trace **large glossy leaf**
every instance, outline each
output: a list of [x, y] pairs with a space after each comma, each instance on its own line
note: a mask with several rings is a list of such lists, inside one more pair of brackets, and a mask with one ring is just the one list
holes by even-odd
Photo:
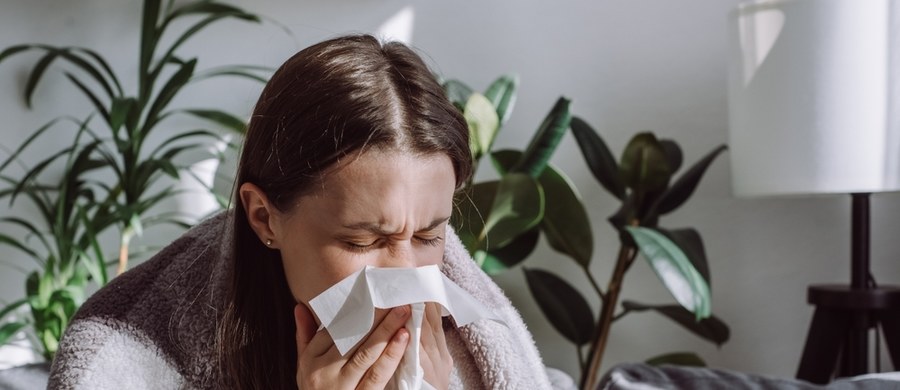
[[549, 162], [561, 139], [569, 127], [571, 119], [571, 114], [570, 110], [571, 100], [561, 96], [543, 121], [534, 135], [520, 160], [511, 171], [524, 173], [533, 178], [537, 178]]
[[499, 121], [494, 107], [488, 99], [482, 95], [477, 93], [473, 93], [465, 104], [464, 115], [468, 125], [470, 134], [470, 144], [473, 157], [476, 161], [484, 154], [488, 153], [499, 129]]
[[0, 346], [5, 345], [10, 339], [13, 336], [27, 325], [27, 323], [21, 322], [9, 322], [0, 327]]
[[604, 188], [610, 193], [621, 200], [625, 200], [625, 188], [621, 181], [618, 164], [612, 154], [603, 140], [596, 131], [580, 117], [574, 116], [571, 121], [570, 126], [584, 158], [593, 175]]
[[657, 228], [657, 230], [671, 240], [683, 251], [690, 261], [707, 283], [711, 289], [711, 276], [702, 239], [698, 232], [694, 228], [675, 229], [669, 230]]
[[634, 240], [641, 253], [676, 300], [681, 305], [694, 314], [698, 320], [709, 317], [711, 310], [711, 299], [709, 287], [704, 279], [694, 267], [683, 251], [674, 243], [662, 234], [650, 228], [627, 226], [626, 230]]
[[458, 80], [451, 79], [444, 82], [443, 86], [449, 100], [462, 111], [470, 97], [475, 92], [469, 86]]
[[678, 305], [649, 305], [627, 300], [622, 302], [624, 310], [637, 312], [651, 310], [663, 315], [677, 323], [698, 336], [721, 346], [730, 339], [730, 331], [727, 325], [721, 320], [713, 315], [698, 321], [693, 313]]
[[506, 123], [511, 115], [515, 104], [518, 82], [518, 77], [514, 75], [504, 75], [493, 82], [484, 93], [485, 97], [489, 100], [495, 108], [499, 121], [500, 126]]
[[476, 259], [481, 265], [482, 270], [492, 275], [501, 273], [519, 264], [527, 258], [534, 250], [537, 244], [540, 234], [540, 229], [536, 227], [520, 235], [504, 246], [499, 248], [495, 248], [488, 251], [479, 251], [478, 255]]
[[[589, 219], [581, 198], [571, 180], [551, 164], [541, 174], [538, 179], [544, 191], [545, 199], [545, 206], [544, 217], [541, 221], [541, 226], [552, 248], [571, 257], [584, 267], [588, 266], [591, 260], [593, 251], [593, 237]], [[492, 153], [493, 161], [501, 174], [505, 174], [521, 157], [522, 152], [511, 150], [504, 150]]]
[[579, 346], [590, 342], [595, 326], [593, 315], [587, 302], [577, 290], [564, 280], [549, 272], [537, 269], [523, 268], [529, 289], [545, 316], [557, 331], [561, 333], [564, 337]]
[[543, 190], [536, 180], [527, 175], [520, 173], [511, 173], [502, 177], [483, 229], [479, 237], [479, 241], [484, 241], [487, 249], [503, 247], [518, 236], [528, 231], [539, 223], [544, 214], [545, 203]]
[[620, 168], [620, 176], [624, 185], [640, 195], [663, 190], [668, 183], [671, 175], [665, 152], [660, 144], [652, 133], [646, 132], [635, 135], [626, 147], [621, 159]]
[[724, 145], [720, 145], [699, 161], [681, 176], [660, 196], [651, 210], [658, 215], [664, 215], [680, 207], [693, 193], [706, 170], [715, 158], [728, 148]]
[[674, 353], [663, 354], [646, 360], [645, 363], [650, 365], [657, 366], [665, 364], [685, 366], [701, 367], [705, 367], [706, 363], [699, 356], [692, 352], [672, 352]]
[[670, 172], [673, 174], [679, 170], [683, 162], [683, 154], [679, 145], [672, 140], [662, 139], [658, 141], [664, 151]]

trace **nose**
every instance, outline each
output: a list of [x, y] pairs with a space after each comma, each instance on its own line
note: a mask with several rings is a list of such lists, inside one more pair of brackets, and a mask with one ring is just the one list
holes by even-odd
[[384, 250], [380, 252], [377, 266], [387, 268], [409, 268], [416, 267], [416, 262], [414, 250], [412, 243], [412, 239], [405, 239], [401, 240], [392, 240]]

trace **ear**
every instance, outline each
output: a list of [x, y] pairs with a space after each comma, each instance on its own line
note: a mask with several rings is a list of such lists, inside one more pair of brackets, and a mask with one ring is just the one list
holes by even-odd
[[266, 246], [272, 248], [276, 248], [278, 244], [276, 232], [278, 232], [278, 211], [269, 201], [265, 193], [257, 186], [251, 183], [245, 183], [240, 186], [239, 191], [240, 200], [247, 215], [248, 222], [259, 238], [264, 244], [271, 239], [271, 244]]

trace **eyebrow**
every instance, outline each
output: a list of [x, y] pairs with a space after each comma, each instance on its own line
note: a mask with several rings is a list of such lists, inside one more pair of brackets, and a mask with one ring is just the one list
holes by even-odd
[[[379, 235], [389, 235], [396, 234], [396, 232], [392, 232], [385, 230], [379, 223], [365, 222], [356, 223], [348, 225], [344, 225], [344, 228], [355, 230], [366, 230]], [[440, 217], [434, 220], [427, 226], [416, 231], [417, 232], [432, 230], [450, 219], [449, 215], [448, 217]]]

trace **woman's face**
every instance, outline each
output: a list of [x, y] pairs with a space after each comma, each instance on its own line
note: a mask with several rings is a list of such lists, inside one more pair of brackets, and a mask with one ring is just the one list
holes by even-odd
[[415, 267], [442, 263], [446, 229], [452, 210], [452, 200], [455, 189], [455, 175], [451, 160], [444, 154], [419, 156], [401, 152], [369, 151], [326, 176], [319, 187], [299, 198], [295, 205], [284, 213], [274, 212], [272, 220], [273, 246], [280, 250], [288, 283], [295, 299], [305, 303], [334, 284], [367, 265], [379, 267]]

